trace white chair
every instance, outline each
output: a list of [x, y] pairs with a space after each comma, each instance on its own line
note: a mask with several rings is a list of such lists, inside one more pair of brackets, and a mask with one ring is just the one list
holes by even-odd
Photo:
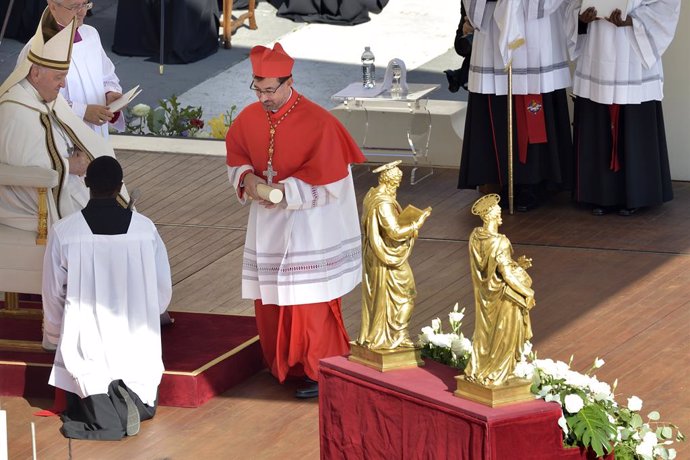
[[[49, 212], [49, 207], [54, 208], [54, 202], [49, 194], [50, 189], [58, 185], [58, 176], [56, 171], [39, 167], [19, 167], [0, 163], [0, 185], [9, 186], [31, 187], [36, 189], [39, 207], [35, 231], [25, 231], [0, 224], [0, 291], [5, 293], [5, 306], [0, 311], [0, 315], [16, 317], [41, 318], [42, 309], [19, 308], [18, 293], [41, 294], [43, 258], [46, 244], [49, 215], [56, 215], [56, 212]], [[40, 350], [40, 343], [9, 340], [0, 340], [0, 347], [16, 349]]]

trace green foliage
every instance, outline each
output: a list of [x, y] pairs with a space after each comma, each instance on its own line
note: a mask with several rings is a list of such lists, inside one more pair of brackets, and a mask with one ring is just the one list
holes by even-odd
[[565, 416], [568, 425], [577, 439], [583, 446], [592, 448], [599, 457], [603, 456], [612, 450], [611, 439], [615, 438], [617, 430], [614, 424], [609, 421], [607, 414], [603, 407], [593, 404], [584, 407], [575, 414]]
[[135, 134], [147, 134], [161, 136], [191, 137], [199, 133], [204, 126], [202, 118], [202, 107], [186, 106], [181, 105], [176, 95], [172, 95], [169, 99], [161, 100], [158, 107], [151, 109], [147, 106], [140, 104], [131, 109], [127, 108], [125, 113], [126, 123], [126, 131]]
[[[173, 94], [169, 99], [159, 101], [160, 106], [149, 113], [147, 121], [149, 131], [154, 134], [162, 136], [171, 136], [188, 137], [194, 134], [200, 128], [194, 125], [201, 121], [202, 113], [202, 107], [181, 106], [176, 95]], [[203, 121], [200, 126], [203, 127]]]

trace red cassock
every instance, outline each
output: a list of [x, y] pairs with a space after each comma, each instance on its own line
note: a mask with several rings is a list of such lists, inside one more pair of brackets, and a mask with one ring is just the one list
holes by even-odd
[[[311, 185], [325, 185], [347, 178], [349, 165], [366, 161], [358, 146], [340, 122], [327, 111], [299, 94], [294, 89], [291, 97], [278, 112], [270, 113], [272, 125], [278, 123], [274, 139], [274, 154], [271, 165], [277, 174], [273, 181], [278, 182], [292, 176]], [[255, 299], [256, 319], [265, 360], [272, 373], [282, 382], [288, 375], [299, 376], [306, 375], [315, 381], [318, 376], [318, 362], [321, 358], [349, 353], [349, 338], [342, 319], [340, 297], [323, 302], [297, 305], [264, 305], [260, 299]], [[270, 136], [267, 112], [258, 101], [244, 109], [231, 125], [226, 138], [227, 164], [232, 167], [251, 165], [255, 174], [265, 177], [264, 172], [267, 168]]]

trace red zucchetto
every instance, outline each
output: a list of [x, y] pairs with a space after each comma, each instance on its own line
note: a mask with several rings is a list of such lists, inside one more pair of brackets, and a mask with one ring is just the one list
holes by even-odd
[[256, 46], [251, 49], [249, 56], [252, 64], [252, 68], [254, 76], [269, 78], [275, 78], [286, 77], [291, 75], [294, 59], [287, 54], [279, 43], [276, 43], [272, 49], [262, 46]]

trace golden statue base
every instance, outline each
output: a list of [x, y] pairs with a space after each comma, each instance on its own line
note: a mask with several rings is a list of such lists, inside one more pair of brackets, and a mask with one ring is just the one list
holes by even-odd
[[457, 384], [457, 388], [453, 395], [463, 398], [488, 406], [493, 407], [501, 406], [521, 402], [535, 400], [535, 395], [530, 392], [531, 382], [527, 380], [513, 380], [498, 386], [486, 386], [466, 380], [465, 375], [459, 375], [455, 377]]
[[399, 348], [391, 350], [372, 350], [362, 346], [354, 342], [350, 342], [351, 348], [351, 353], [348, 359], [379, 371], [383, 372], [400, 369], [419, 367], [424, 367], [424, 362], [421, 357], [421, 348]]

